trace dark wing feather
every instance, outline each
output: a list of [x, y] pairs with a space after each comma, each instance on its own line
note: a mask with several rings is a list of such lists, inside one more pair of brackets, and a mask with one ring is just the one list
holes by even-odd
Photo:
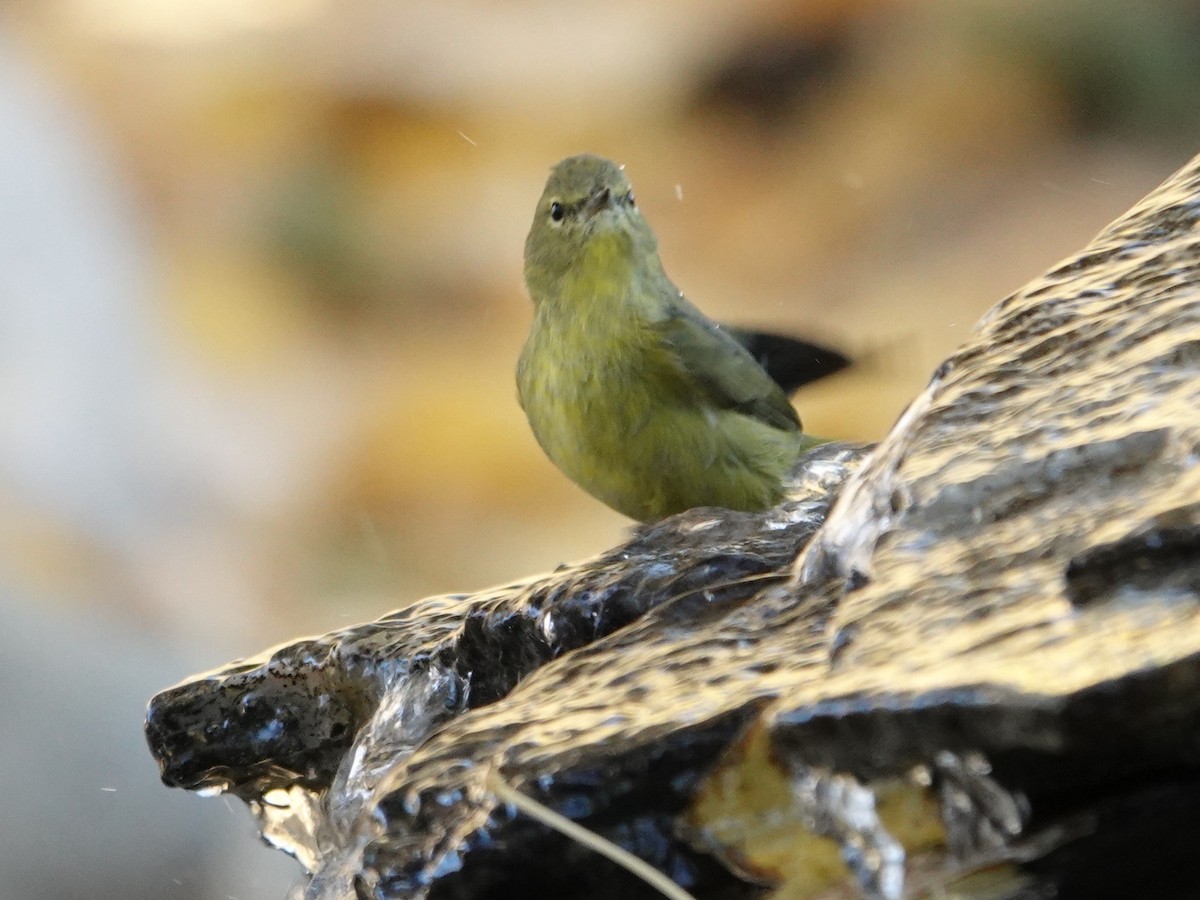
[[803, 386], [834, 374], [850, 366], [853, 362], [841, 353], [828, 347], [782, 335], [723, 325], [725, 331], [742, 345], [786, 394], [791, 394]]
[[801, 423], [797, 413], [779, 386], [736, 339], [689, 304], [685, 306], [674, 306], [654, 325], [664, 343], [693, 382], [702, 388], [708, 400], [716, 407], [736, 410], [781, 430], [801, 430]]

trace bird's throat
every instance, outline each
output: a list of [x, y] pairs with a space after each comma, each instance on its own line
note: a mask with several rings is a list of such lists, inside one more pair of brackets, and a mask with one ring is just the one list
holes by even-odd
[[633, 251], [630, 235], [619, 229], [610, 228], [593, 233], [564, 280], [564, 292], [573, 309], [577, 310], [595, 303], [611, 303], [630, 293], [630, 286], [638, 282], [638, 273], [634, 271], [639, 262]]

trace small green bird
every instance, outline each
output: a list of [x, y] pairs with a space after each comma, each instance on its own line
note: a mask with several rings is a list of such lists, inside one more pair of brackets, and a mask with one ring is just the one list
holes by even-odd
[[[802, 452], [822, 441], [805, 435], [799, 417], [786, 395], [743, 344], [753, 335], [733, 333], [705, 317], [668, 278], [659, 259], [656, 236], [637, 208], [630, 183], [620, 166], [595, 155], [568, 157], [554, 167], [538, 205], [525, 247], [525, 281], [536, 311], [517, 369], [519, 397], [535, 436], [550, 459], [572, 480], [613, 509], [640, 521], [653, 521], [696, 506], [709, 505], [741, 510], [764, 510], [783, 499], [783, 479]], [[833, 353], [835, 369], [847, 362]]]

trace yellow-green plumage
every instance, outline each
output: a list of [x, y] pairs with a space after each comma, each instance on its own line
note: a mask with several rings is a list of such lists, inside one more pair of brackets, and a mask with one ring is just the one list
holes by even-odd
[[621, 168], [597, 156], [567, 158], [552, 170], [525, 245], [525, 279], [535, 307], [534, 321], [517, 369], [518, 393], [536, 438], [552, 461], [575, 482], [611, 507], [637, 520], [650, 521], [703, 504], [745, 510], [765, 509], [782, 499], [782, 480], [802, 451], [817, 442], [804, 436], [799, 418], [784, 393], [740, 344], [688, 302], [666, 276], [658, 256], [656, 238], [634, 204], [630, 185]]

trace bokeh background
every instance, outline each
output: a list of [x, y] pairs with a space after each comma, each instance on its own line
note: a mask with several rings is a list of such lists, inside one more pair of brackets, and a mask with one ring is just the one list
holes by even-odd
[[476, 590], [599, 552], [621, 539], [630, 524], [569, 484], [539, 453], [516, 402], [512, 371], [531, 315], [521, 282], [522, 241], [548, 168], [563, 155], [592, 150], [625, 163], [675, 281], [713, 317], [822, 339], [861, 360], [855, 370], [804, 391], [796, 398], [809, 431], [845, 439], [877, 439], [988, 307], [1084, 243], [1200, 148], [1200, 8], [1192, 2], [753, 0], [555, 2], [548, 0], [6, 0], [0, 11], [0, 770], [6, 772], [0, 834], [0, 898], [274, 898], [299, 882], [295, 863], [256, 844], [251, 820], [239, 804], [162, 789], [139, 732], [147, 697], [180, 678], [274, 643], [374, 617], [427, 594]]

